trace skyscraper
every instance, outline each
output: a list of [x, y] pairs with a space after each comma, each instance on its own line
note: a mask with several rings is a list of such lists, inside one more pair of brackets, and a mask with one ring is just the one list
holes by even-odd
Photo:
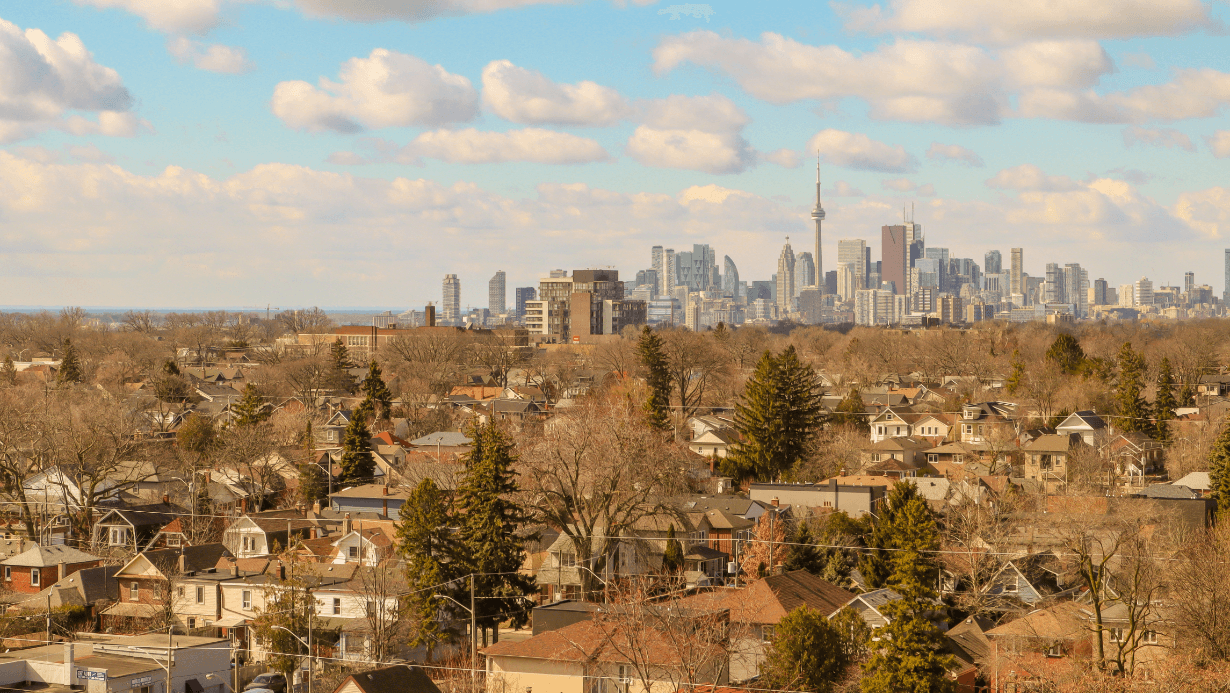
[[664, 269], [659, 273], [659, 281], [661, 282], [660, 295], [669, 297], [673, 296], [673, 291], [676, 284], [676, 268], [675, 253], [674, 249], [665, 249], [663, 252], [662, 264]]
[[806, 251], [798, 254], [795, 259], [795, 291], [796, 295], [800, 295], [802, 288], [815, 286], [815, 267], [813, 262], [811, 253]]
[[1230, 303], [1230, 249], [1226, 249], [1225, 252], [1224, 262], [1225, 268], [1225, 279], [1223, 297], [1223, 304]]
[[999, 250], [991, 250], [986, 253], [984, 257], [984, 274], [998, 274], [1002, 272], [1002, 256]]
[[656, 275], [656, 279], [654, 284], [653, 295], [656, 297], [663, 295], [663, 283], [666, 276], [664, 268], [664, 251], [661, 245], [651, 247], [651, 263]]
[[[816, 205], [812, 213], [812, 217], [815, 223], [815, 246], [813, 259], [815, 280], [818, 287], [823, 293], [824, 287], [821, 280], [824, 276], [822, 257], [822, 223], [826, 215], [821, 202], [820, 164], [818, 151], [817, 156], [816, 187]], [[1228, 277], [1230, 277], [1230, 269], [1228, 269]], [[1230, 268], [1230, 262], [1227, 267]]]
[[496, 315], [502, 314], [506, 312], [506, 275], [503, 270], [499, 270], [494, 275], [489, 282], [489, 302], [488, 307], [491, 314]]
[[866, 242], [861, 239], [844, 239], [838, 241], [838, 263], [847, 263], [850, 267], [850, 277], [844, 277], [842, 272], [838, 272], [838, 286], [837, 293], [846, 301], [854, 299], [854, 292], [868, 287], [865, 284], [868, 271], [866, 264], [866, 255], [867, 251]]
[[778, 307], [779, 315], [783, 316], [792, 312], [793, 300], [795, 293], [795, 257], [787, 236], [786, 242], [779, 257], [776, 281], [777, 282], [776, 303]]
[[1065, 264], [1064, 273], [1065, 286], [1064, 291], [1064, 301], [1074, 305], [1075, 317], [1080, 318], [1087, 317], [1088, 309], [1087, 274], [1078, 263]]
[[1194, 282], [1194, 272], [1189, 271], [1184, 274], [1184, 293], [1190, 296], [1195, 285]]
[[515, 296], [517, 316], [521, 318], [525, 317], [526, 301], [533, 301], [537, 299], [537, 289], [534, 287], [519, 287], [515, 289]]
[[881, 282], [892, 282], [895, 294], [909, 294], [909, 288], [907, 282], [910, 266], [910, 242], [906, 237], [906, 227], [902, 225], [884, 225], [882, 229]]
[[456, 325], [460, 318], [460, 283], [457, 274], [446, 274], [443, 281], [443, 300], [441, 306], [441, 321], [447, 325]]
[[[1011, 266], [1010, 293], [1014, 295], [1019, 294], [1024, 294], [1024, 288], [1022, 279], [1023, 271], [1023, 248], [1011, 248]], [[1230, 268], [1230, 263], [1227, 267]]]
[[724, 294], [728, 294], [734, 299], [740, 298], [740, 293], [741, 285], [737, 268], [732, 259], [728, 255], [724, 257], [724, 264], [722, 277], [723, 283], [722, 289]]

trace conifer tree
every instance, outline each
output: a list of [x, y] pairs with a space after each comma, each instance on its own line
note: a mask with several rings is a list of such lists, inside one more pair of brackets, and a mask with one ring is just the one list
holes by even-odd
[[1025, 367], [1020, 354], [1019, 350], [1014, 350], [1012, 357], [1012, 370], [1005, 384], [1006, 389], [1009, 394], [1016, 394], [1024, 384], [1024, 371]]
[[783, 566], [786, 571], [805, 570], [815, 575], [822, 575], [828, 562], [828, 556], [817, 546], [806, 521], [800, 521], [794, 530], [789, 536], [789, 543], [786, 559]]
[[841, 634], [822, 613], [804, 605], [797, 607], [780, 620], [775, 628], [773, 644], [769, 649], [763, 668], [763, 682], [768, 689], [828, 693], [835, 689], [848, 662]]
[[869, 433], [870, 429], [869, 418], [866, 414], [866, 409], [858, 386], [852, 386], [849, 392], [836, 409], [832, 421], [834, 425], [851, 427], [862, 433]]
[[350, 392], [354, 385], [354, 379], [348, 370], [354, 367], [347, 348], [342, 339], [338, 338], [331, 347], [329, 357], [329, 378], [330, 386]]
[[1208, 464], [1210, 483], [1210, 496], [1216, 503], [1217, 518], [1222, 521], [1230, 519], [1230, 415], [1222, 423], [1222, 430], [1210, 449]]
[[236, 426], [242, 427], [255, 425], [264, 421], [268, 418], [268, 412], [263, 409], [263, 402], [258, 390], [252, 383], [247, 383], [244, 388], [241, 399], [232, 407], [232, 414]]
[[375, 463], [370, 447], [371, 436], [367, 422], [370, 411], [368, 402], [366, 399], [362, 405], [351, 413], [351, 418], [343, 436], [343, 452], [340, 462], [340, 482], [349, 484], [370, 482], [373, 478]]
[[662, 569], [664, 574], [673, 575], [681, 571], [684, 566], [684, 556], [681, 544], [676, 538], [675, 529], [673, 523], [668, 528], [662, 563]]
[[360, 388], [361, 393], [365, 395], [365, 399], [378, 407], [376, 411], [378, 418], [389, 418], [392, 406], [392, 394], [382, 377], [382, 372], [377, 362], [373, 359], [370, 363], [368, 373]]
[[641, 363], [645, 370], [649, 394], [644, 408], [651, 426], [662, 431], [670, 429], [670, 377], [662, 340], [650, 327], [645, 326], [638, 343], [637, 352]]
[[815, 439], [824, 421], [820, 400], [819, 380], [811, 366], [800, 362], [793, 346], [789, 346], [776, 358], [768, 351], [762, 356], [736, 408], [735, 427], [742, 439], [734, 446], [734, 454], [726, 459], [723, 470], [728, 475], [743, 480], [751, 478], [767, 480], [779, 477], [813, 449]]
[[1124, 342], [1118, 356], [1119, 375], [1114, 395], [1119, 415], [1118, 428], [1125, 432], [1139, 432], [1149, 435], [1154, 432], [1150, 414], [1150, 407], [1143, 395], [1146, 372], [1144, 356], [1133, 349], [1130, 342]]
[[1167, 356], [1163, 358], [1159, 366], [1157, 385], [1157, 392], [1154, 404], [1154, 410], [1157, 422], [1156, 429], [1158, 441], [1169, 442], [1170, 438], [1170, 427], [1168, 422], [1175, 418], [1175, 410], [1178, 406], [1174, 391], [1174, 376], [1172, 367]]
[[535, 590], [534, 579], [518, 573], [525, 558], [524, 539], [519, 532], [528, 521], [528, 513], [514, 500], [520, 491], [513, 468], [515, 461], [510, 440], [497, 426], [490, 424], [471, 428], [467, 435], [474, 441], [466, 460], [466, 470], [457, 492], [456, 511], [461, 523], [459, 537], [466, 566], [474, 574], [476, 591], [484, 597], [476, 607], [479, 627], [492, 629], [498, 639], [498, 623], [510, 619], [516, 627], [527, 624], [532, 603], [526, 598]]
[[938, 548], [938, 534], [925, 499], [918, 493], [917, 485], [906, 481], [899, 481], [893, 486], [872, 522], [872, 528], [865, 541], [870, 550], [860, 562], [860, 569], [869, 586], [875, 588], [889, 586], [894, 569], [893, 561], [898, 549], [913, 548], [918, 551], [925, 566], [918, 567], [934, 585], [934, 575], [938, 575], [938, 567], [933, 554], [924, 554], [923, 551]]
[[400, 509], [396, 532], [398, 550], [403, 557], [409, 591], [406, 597], [407, 616], [415, 628], [409, 642], [412, 647], [426, 647], [428, 662], [435, 646], [447, 632], [440, 618], [441, 608], [449, 603], [437, 595], [449, 594], [451, 590], [442, 584], [460, 576], [457, 546], [450, 527], [444, 496], [430, 477], [423, 479], [411, 493]]
[[11, 354], [10, 355], [6, 355], [3, 366], [0, 370], [0, 380], [3, 380], [7, 384], [12, 385], [16, 383], [17, 373]]
[[1074, 336], [1065, 333], [1058, 335], [1046, 353], [1046, 358], [1052, 361], [1066, 374], [1073, 374], [1081, 372], [1086, 358], [1082, 348]]
[[66, 384], [77, 383], [81, 381], [83, 377], [79, 355], [75, 346], [70, 339], [65, 338], [63, 342], [61, 362], [57, 376], [57, 384], [61, 385]]

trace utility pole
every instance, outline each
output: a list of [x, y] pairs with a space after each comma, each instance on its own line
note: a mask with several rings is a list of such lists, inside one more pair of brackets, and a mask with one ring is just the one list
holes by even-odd
[[315, 604], [314, 597], [312, 597], [310, 590], [307, 591], [308, 599], [308, 639], [307, 643], [308, 651], [308, 668], [306, 688], [306, 693], [311, 693], [313, 670], [312, 630], [312, 628]]
[[230, 631], [231, 644], [232, 676], [233, 681], [232, 686], [232, 693], [237, 693], [239, 688], [239, 671], [237, 643], [235, 628], [231, 628]]
[[47, 634], [46, 639], [49, 645], [52, 641], [51, 609], [51, 593], [49, 590], [47, 597], [46, 624], [46, 630]]
[[166, 680], [164, 693], [171, 693], [172, 679], [172, 652], [173, 644], [172, 640], [174, 625], [169, 623], [168, 628], [168, 640], [166, 670]]
[[474, 574], [469, 575], [471, 603], [470, 611], [471, 619], [471, 670], [472, 678], [476, 683], [477, 679], [477, 623], [475, 605], [476, 600], [475, 595], [475, 585]]

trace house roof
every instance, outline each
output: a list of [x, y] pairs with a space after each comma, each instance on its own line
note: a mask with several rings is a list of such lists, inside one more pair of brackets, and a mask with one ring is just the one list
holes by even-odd
[[1075, 602], [1061, 602], [1047, 608], [1034, 611], [1018, 619], [985, 632], [986, 638], [1010, 637], [1038, 638], [1048, 640], [1069, 640], [1078, 638], [1085, 631], [1082, 613], [1083, 606]]
[[1101, 417], [1091, 410], [1081, 410], [1073, 413], [1057, 426], [1057, 429], [1081, 429], [1086, 428], [1094, 430], [1100, 430], [1106, 428], [1106, 423]]
[[1209, 474], [1208, 472], [1191, 472], [1172, 483], [1175, 485], [1182, 485], [1194, 490], [1203, 491], [1207, 491], [1211, 489]]
[[681, 601], [686, 605], [698, 608], [725, 608], [730, 610], [731, 620], [735, 622], [768, 625], [776, 624], [791, 611], [801, 606], [806, 606], [829, 616], [854, 599], [855, 595], [806, 571], [800, 570], [766, 577], [753, 582], [745, 588], [735, 589], [726, 588], [693, 596]]
[[45, 567], [64, 563], [69, 564], [82, 563], [101, 560], [98, 557], [65, 545], [42, 546], [37, 544], [30, 547], [25, 551], [0, 562], [2, 565], [22, 567]]
[[[598, 661], [626, 663], [630, 660], [619, 652], [629, 650], [628, 638], [618, 622], [602, 618], [603, 612], [599, 610], [593, 619], [587, 619], [553, 630], [541, 633], [523, 641], [500, 641], [481, 651], [486, 656], [515, 657], [570, 662]], [[665, 635], [653, 636], [657, 632], [651, 628], [636, 635], [640, 640], [635, 646], [654, 659], [648, 663], [658, 666], [678, 666], [683, 653], [669, 643]], [[655, 638], [662, 641], [655, 644]]]
[[1078, 441], [1080, 437], [1076, 434], [1066, 434], [1064, 435], [1043, 435], [1032, 441], [1023, 447], [1025, 451], [1037, 453], [1068, 453], [1076, 440], [1072, 439], [1075, 435]]
[[757, 502], [743, 497], [719, 495], [720, 496], [687, 496], [681, 499], [680, 504], [685, 511], [702, 511], [710, 509], [719, 509], [738, 516], [744, 516], [749, 513], [753, 505], [758, 505]]
[[1138, 495], [1150, 498], [1166, 498], [1189, 499], [1199, 498], [1200, 495], [1187, 486], [1180, 485], [1176, 483], [1172, 484], [1153, 484], [1146, 487], [1137, 494]]
[[351, 680], [363, 693], [440, 693], [440, 690], [420, 666], [397, 665], [353, 674], [334, 691], [339, 691]]
[[472, 444], [473, 441], [460, 432], [442, 431], [440, 432], [432, 433], [414, 440], [410, 441], [410, 445], [419, 447], [428, 446], [441, 446], [458, 447]]
[[711, 527], [717, 529], [731, 529], [733, 530], [744, 529], [755, 526], [755, 522], [747, 519], [736, 514], [719, 508], [711, 508], [703, 512], [704, 517], [708, 520]]
[[388, 489], [387, 495], [384, 490], [388, 488], [382, 484], [367, 484], [349, 488], [334, 492], [330, 497], [351, 498], [382, 498], [395, 499], [403, 502], [409, 498], [410, 491], [402, 489]]

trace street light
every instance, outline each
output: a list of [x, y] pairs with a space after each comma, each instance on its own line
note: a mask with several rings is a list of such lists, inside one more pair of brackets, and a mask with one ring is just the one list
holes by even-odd
[[312, 661], [313, 661], [311, 641], [312, 627], [312, 618], [314, 614], [314, 605], [309, 609], [308, 630], [308, 639], [305, 641], [292, 631], [282, 626], [274, 625], [270, 628], [284, 631], [300, 643], [306, 646], [307, 650], [307, 658], [308, 668], [306, 688], [306, 693], [311, 693], [311, 686], [313, 671]]
[[476, 667], [477, 665], [477, 624], [476, 619], [475, 596], [474, 574], [469, 575], [471, 603], [469, 609], [455, 599], [444, 594], [433, 593], [433, 596], [446, 599], [452, 602], [469, 613], [471, 617], [471, 670], [472, 678], [477, 679]]

